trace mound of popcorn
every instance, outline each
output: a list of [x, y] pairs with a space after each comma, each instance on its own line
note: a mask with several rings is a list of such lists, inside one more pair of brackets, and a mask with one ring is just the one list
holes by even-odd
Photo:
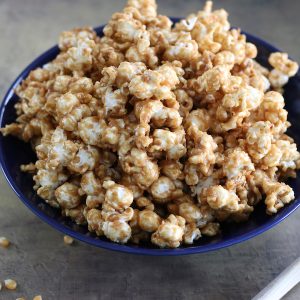
[[284, 108], [283, 87], [298, 70], [298, 64], [290, 60], [286, 53], [272, 53], [269, 58], [270, 71], [255, 61], [257, 50], [255, 45], [248, 42], [239, 29], [231, 29], [225, 9], [212, 10], [212, 2], [208, 1], [202, 10], [175, 24], [166, 16], [158, 15], [155, 0], [130, 0], [122, 12], [115, 13], [104, 29], [101, 38], [90, 28], [79, 28], [61, 33], [59, 40], [60, 53], [53, 61], [31, 72], [16, 91], [20, 99], [16, 106], [17, 121], [1, 129], [3, 135], [14, 135], [31, 144], [37, 156], [37, 162], [21, 166], [23, 171], [33, 173], [34, 189], [41, 198], [78, 224], [86, 225], [89, 231], [118, 243], [141, 243], [150, 242], [159, 247], [178, 247], [184, 244], [192, 244], [203, 236], [214, 236], [220, 232], [220, 222], [245, 222], [258, 203], [264, 200], [267, 214], [273, 214], [295, 198], [292, 188], [282, 182], [288, 177], [295, 177], [300, 164], [300, 154], [292, 138], [285, 134], [290, 124], [287, 120], [287, 112]]

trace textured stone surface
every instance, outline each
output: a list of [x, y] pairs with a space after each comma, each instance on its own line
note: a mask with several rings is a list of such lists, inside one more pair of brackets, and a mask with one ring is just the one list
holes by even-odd
[[[266, 233], [242, 244], [207, 254], [179, 257], [144, 257], [111, 252], [95, 248], [78, 242], [71, 246], [64, 245], [62, 235], [43, 223], [28, 210], [17, 198], [1, 174], [0, 179], [0, 234], [9, 238], [13, 244], [9, 249], [0, 249], [0, 279], [13, 278], [17, 280], [19, 285], [16, 291], [0, 291], [0, 299], [8, 300], [23, 296], [31, 300], [34, 295], [41, 294], [45, 300], [109, 299], [249, 299], [265, 286], [300, 254], [300, 236], [299, 225], [300, 211], [296, 212], [285, 221]], [[0, 99], [10, 83], [27, 64], [40, 53], [56, 43], [59, 32], [65, 29], [83, 25], [97, 25], [106, 22], [111, 14], [122, 7], [125, 1], [85, 0], [0, 0]], [[215, 2], [217, 7], [225, 6], [231, 13], [232, 24], [241, 26], [245, 30], [265, 39], [291, 54], [295, 59], [300, 60], [299, 18], [300, 2], [293, 0], [288, 1], [276, 0], [231, 0], [223, 1], [219, 0]], [[184, 15], [197, 9], [202, 5], [203, 1], [193, 0], [178, 1], [174, 0], [159, 0], [161, 13], [175, 16]], [[300, 285], [284, 298], [294, 300], [300, 299]]]

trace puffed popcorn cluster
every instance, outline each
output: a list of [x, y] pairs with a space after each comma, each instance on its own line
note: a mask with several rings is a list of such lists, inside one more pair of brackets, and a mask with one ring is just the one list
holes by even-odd
[[31, 72], [16, 91], [20, 99], [16, 105], [17, 121], [1, 129], [3, 135], [12, 134], [31, 144], [37, 156], [37, 162], [21, 166], [22, 170], [33, 173], [34, 188], [40, 197], [78, 224], [89, 226], [88, 230], [117, 243], [141, 243], [150, 242], [159, 247], [178, 247], [183, 244], [192, 244], [202, 236], [214, 236], [220, 232], [220, 221], [246, 221], [257, 203], [264, 201], [267, 214], [273, 214], [294, 199], [293, 189], [281, 181], [289, 177], [295, 177], [300, 164], [300, 155], [292, 138], [285, 134], [290, 124], [287, 120], [287, 112], [284, 108], [283, 87], [298, 70], [298, 64], [290, 60], [286, 53], [272, 53], [268, 59], [272, 69], [268, 70], [255, 61], [257, 54], [256, 46], [248, 42], [239, 29], [231, 29], [225, 9], [212, 10], [212, 2], [208, 1], [202, 10], [175, 24], [166, 16], [158, 15], [155, 0], [129, 0], [123, 11], [114, 14], [99, 38], [92, 28], [79, 28], [61, 33], [59, 40], [60, 53], [53, 61]]

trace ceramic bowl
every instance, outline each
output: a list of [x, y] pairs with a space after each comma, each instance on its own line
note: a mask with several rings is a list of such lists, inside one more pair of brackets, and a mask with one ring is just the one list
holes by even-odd
[[[35, 214], [41, 219], [56, 229], [69, 236], [97, 247], [124, 252], [136, 254], [151, 255], [180, 255], [200, 253], [227, 247], [254, 237], [273, 227], [291, 214], [300, 204], [300, 173], [296, 179], [292, 179], [288, 182], [294, 189], [296, 198], [293, 202], [281, 209], [276, 215], [270, 216], [265, 213], [265, 208], [263, 203], [259, 204], [251, 215], [249, 220], [245, 223], [231, 224], [222, 224], [222, 231], [220, 235], [213, 237], [203, 237], [194, 244], [190, 246], [185, 246], [175, 249], [160, 249], [150, 244], [136, 245], [130, 244], [122, 245], [111, 242], [105, 238], [100, 238], [88, 231], [86, 226], [81, 226], [77, 225], [69, 219], [61, 216], [60, 211], [51, 207], [38, 197], [33, 188], [32, 175], [20, 172], [20, 165], [35, 161], [35, 155], [30, 146], [14, 137], [10, 136], [6, 137], [0, 136], [0, 161], [3, 172], [8, 182], [21, 201]], [[47, 63], [54, 59], [59, 52], [58, 46], [54, 46], [37, 58], [18, 76], [9, 89], [2, 102], [0, 109], [0, 128], [14, 121], [16, 117], [14, 106], [18, 99], [14, 91], [21, 81], [27, 77], [30, 71]], [[289, 120], [293, 126], [287, 131], [295, 140], [298, 146], [300, 142], [300, 73], [293, 77], [285, 87], [285, 91], [284, 95], [286, 103], [286, 108], [289, 113]], [[269, 54], [279, 50], [268, 43], [252, 35], [245, 33], [248, 41], [254, 43], [258, 49], [258, 61], [264, 66], [268, 67], [268, 58]], [[94, 28], [99, 36], [102, 34], [103, 26]], [[179, 19], [172, 19], [176, 22]]]

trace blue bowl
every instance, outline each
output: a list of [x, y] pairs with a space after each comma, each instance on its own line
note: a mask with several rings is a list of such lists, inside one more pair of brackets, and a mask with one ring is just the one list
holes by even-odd
[[[77, 225], [69, 219], [61, 216], [60, 211], [51, 207], [38, 197], [33, 189], [33, 180], [31, 175], [20, 172], [20, 165], [35, 161], [36, 158], [34, 153], [29, 145], [12, 136], [4, 137], [0, 134], [0, 159], [2, 171], [11, 187], [23, 203], [41, 219], [56, 229], [67, 235], [71, 236], [79, 240], [95, 246], [107, 249], [129, 253], [149, 255], [181, 255], [201, 253], [219, 249], [244, 241], [262, 233], [271, 228], [283, 220], [293, 212], [300, 204], [300, 178], [299, 173], [297, 179], [292, 179], [288, 182], [293, 188], [295, 192], [296, 200], [279, 211], [279, 213], [273, 216], [266, 215], [265, 211], [265, 207], [263, 203], [259, 204], [247, 222], [238, 224], [222, 224], [222, 234], [211, 238], [203, 237], [192, 246], [185, 246], [175, 249], [159, 249], [150, 244], [136, 245], [132, 244], [122, 245], [111, 242], [103, 237], [100, 238], [87, 230], [86, 226], [81, 226]], [[18, 100], [17, 96], [14, 92], [15, 88], [27, 77], [30, 71], [47, 63], [55, 58], [59, 52], [58, 46], [54, 46], [36, 59], [19, 75], [9, 89], [0, 107], [0, 128], [14, 121], [16, 116], [14, 105]], [[286, 107], [289, 112], [289, 119], [293, 126], [289, 129], [289, 133], [295, 140], [298, 146], [300, 142], [300, 73], [292, 78], [286, 86], [284, 95], [286, 102]], [[268, 62], [268, 57], [270, 53], [280, 51], [271, 45], [260, 39], [249, 34], [245, 33], [248, 41], [254, 43], [258, 49], [258, 61], [264, 66], [269, 67]], [[102, 35], [103, 26], [95, 28], [98, 35]], [[177, 22], [179, 19], [173, 17], [173, 21]]]

